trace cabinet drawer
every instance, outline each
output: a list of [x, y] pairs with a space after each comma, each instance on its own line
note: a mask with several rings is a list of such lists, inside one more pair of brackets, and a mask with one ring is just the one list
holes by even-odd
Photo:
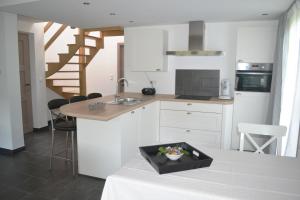
[[200, 103], [182, 102], [163, 101], [161, 101], [161, 109], [171, 110], [175, 110], [192, 111], [205, 112], [218, 113], [222, 113], [222, 105], [220, 104], [214, 104]]
[[210, 113], [193, 112], [187, 111], [181, 111], [165, 110], [161, 110], [160, 113], [160, 126], [191, 129], [196, 129], [212, 131], [221, 131], [222, 123], [222, 114]]
[[188, 129], [184, 129], [165, 127], [161, 127], [160, 130], [160, 142], [163, 143], [184, 142], [186, 142], [193, 146], [197, 148], [206, 147], [217, 148], [221, 148], [220, 142], [221, 140], [221, 132], [215, 132], [196, 130]]

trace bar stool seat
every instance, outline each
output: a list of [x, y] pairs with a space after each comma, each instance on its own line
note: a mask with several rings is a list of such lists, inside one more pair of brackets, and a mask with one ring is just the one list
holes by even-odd
[[74, 121], [69, 121], [59, 120], [55, 122], [54, 125], [55, 130], [64, 131], [75, 131], [76, 129], [76, 125]]

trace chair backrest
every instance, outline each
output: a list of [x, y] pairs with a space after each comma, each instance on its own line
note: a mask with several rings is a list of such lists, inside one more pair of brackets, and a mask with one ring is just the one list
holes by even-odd
[[48, 107], [50, 116], [52, 131], [54, 128], [54, 118], [60, 117], [60, 113], [57, 111], [60, 107], [69, 103], [69, 101], [65, 99], [54, 99], [48, 102]]
[[[246, 123], [239, 123], [238, 126], [238, 131], [239, 131], [241, 135], [240, 140], [240, 151], [244, 151], [244, 148], [245, 136], [249, 141], [256, 149], [255, 153], [264, 153], [264, 149], [272, 143], [276, 141], [277, 143], [276, 150], [276, 154], [280, 156], [281, 149], [281, 145], [282, 137], [286, 135], [287, 128], [283, 126], [269, 125], [258, 124]], [[252, 135], [258, 135], [271, 136], [269, 140], [265, 142], [262, 146], [259, 146], [256, 142], [251, 136]]]
[[50, 100], [48, 103], [48, 106], [49, 110], [57, 109], [64, 105], [68, 104], [69, 103], [68, 100], [64, 99], [52, 99], [54, 100]]
[[91, 93], [89, 94], [88, 94], [87, 98], [90, 99], [102, 97], [102, 94], [100, 93]]
[[69, 102], [72, 103], [78, 102], [82, 101], [87, 100], [87, 97], [82, 95], [83, 96], [74, 96], [69, 99]]

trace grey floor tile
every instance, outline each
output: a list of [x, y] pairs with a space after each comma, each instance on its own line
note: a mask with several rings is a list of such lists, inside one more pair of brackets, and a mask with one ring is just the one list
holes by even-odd
[[0, 199], [3, 200], [18, 200], [26, 196], [27, 195], [29, 194], [23, 191], [18, 190], [14, 188], [9, 187], [5, 187], [5, 190], [2, 190], [0, 193]]
[[[25, 134], [25, 141], [26, 149], [23, 151], [13, 156], [8, 156], [0, 155], [0, 200], [66, 200], [70, 199], [74, 200], [78, 199], [83, 200], [89, 200], [100, 199], [105, 180], [97, 179], [80, 175], [75, 177], [72, 176], [72, 169], [71, 164], [62, 160], [55, 159], [53, 165], [53, 169], [49, 171], [49, 158], [51, 135], [48, 130]], [[65, 134], [57, 134], [55, 148], [57, 152], [64, 151], [65, 145]]]

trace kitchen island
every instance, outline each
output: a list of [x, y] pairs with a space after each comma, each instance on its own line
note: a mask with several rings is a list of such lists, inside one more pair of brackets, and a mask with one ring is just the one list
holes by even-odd
[[[114, 100], [114, 96], [110, 96], [74, 103], [61, 107], [61, 112], [66, 115], [76, 117], [77, 121], [78, 165], [78, 169], [80, 174], [101, 178], [105, 178], [115, 172], [131, 158], [138, 154], [138, 146], [170, 142], [185, 141], [193, 145], [197, 148], [206, 147], [210, 147], [222, 149], [230, 149], [231, 139], [232, 109], [233, 100], [221, 100], [214, 98], [207, 100], [191, 100], [175, 99], [175, 95], [162, 95], [146, 96], [136, 93], [123, 93], [120, 97], [133, 97], [142, 100], [134, 105], [110, 104]], [[95, 105], [99, 102], [104, 102], [104, 105], [96, 109], [90, 109], [90, 105]]]

